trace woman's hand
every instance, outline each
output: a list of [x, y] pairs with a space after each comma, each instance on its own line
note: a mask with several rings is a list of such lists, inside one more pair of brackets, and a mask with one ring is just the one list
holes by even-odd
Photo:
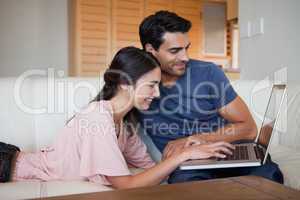
[[178, 139], [168, 142], [168, 143], [164, 150], [163, 155], [163, 160], [164, 160], [169, 157], [175, 153], [177, 153], [181, 151], [185, 148], [189, 146], [203, 144], [207, 142], [192, 136], [190, 136], [188, 137]]
[[227, 154], [231, 155], [234, 148], [234, 146], [229, 143], [225, 142], [217, 142], [215, 143], [209, 143], [205, 144], [193, 145], [186, 147], [184, 149], [181, 153], [182, 157], [183, 155], [184, 160], [195, 159], [207, 159], [213, 157], [221, 158], [225, 158]]
[[192, 146], [193, 145], [206, 144], [207, 142], [203, 140], [193, 136], [190, 136], [186, 138], [186, 141], [184, 147]]

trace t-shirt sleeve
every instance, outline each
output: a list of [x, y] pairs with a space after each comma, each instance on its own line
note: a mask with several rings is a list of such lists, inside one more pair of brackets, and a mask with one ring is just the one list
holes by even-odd
[[218, 109], [226, 105], [232, 101], [237, 97], [237, 94], [233, 88], [230, 82], [226, 76], [222, 69], [214, 64], [212, 64], [211, 67], [211, 75], [210, 77], [211, 85], [210, 89], [214, 105]]
[[93, 111], [87, 114], [79, 120], [83, 120], [80, 133], [81, 143], [81, 151], [80, 176], [88, 178], [91, 182], [99, 182], [106, 185], [110, 185], [105, 176], [121, 176], [130, 175], [129, 169], [122, 153], [118, 145], [118, 141], [116, 135], [113, 120], [108, 111], [102, 110], [100, 114], [99, 111]]
[[147, 169], [148, 168], [152, 167], [156, 164], [155, 163], [152, 159], [147, 151], [147, 147], [146, 146], [140, 138], [138, 134], [135, 133], [134, 135], [128, 136], [127, 143], [124, 151], [124, 155], [128, 164], [134, 167]]

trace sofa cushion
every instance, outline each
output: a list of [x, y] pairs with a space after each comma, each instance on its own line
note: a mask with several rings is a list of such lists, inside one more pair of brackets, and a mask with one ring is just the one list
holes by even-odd
[[[88, 193], [95, 192], [108, 191], [113, 190], [113, 188], [103, 185], [96, 183], [85, 181], [50, 181], [46, 182], [36, 181], [20, 181], [18, 182], [14, 182], [0, 183], [0, 195], [1, 199], [9, 200], [10, 199], [23, 199], [36, 198], [45, 197], [60, 196], [73, 194]], [[134, 168], [130, 168], [130, 172], [134, 175], [143, 171], [143, 169]]]
[[272, 148], [271, 150], [272, 160], [278, 164], [284, 176], [284, 184], [287, 186], [300, 190], [300, 175], [299, 171], [300, 167], [300, 154], [299, 150], [297, 150], [281, 145], [279, 145], [275, 147], [277, 148]]
[[1, 125], [0, 136], [0, 141], [3, 142], [13, 144], [21, 148], [22, 149], [31, 150], [35, 149], [35, 131], [34, 116], [25, 112], [18, 106], [22, 104], [27, 105], [32, 105], [33, 97], [32, 89], [33, 85], [31, 80], [25, 81], [23, 83], [20, 87], [20, 91], [16, 89], [16, 78], [0, 78], [0, 93], [2, 94], [0, 100], [0, 121]]
[[51, 181], [49, 182], [43, 182], [43, 188], [41, 188], [42, 194], [43, 197], [58, 196], [73, 194], [96, 192], [114, 190], [110, 187], [109, 187], [102, 185], [98, 183], [94, 183], [85, 181], [66, 181], [68, 182], [62, 181]]
[[112, 190], [112, 188], [94, 183], [82, 181], [51, 181], [47, 182], [33, 181], [19, 181], [21, 182], [16, 182], [0, 183], [0, 193], [1, 199], [9, 200], [10, 199], [27, 199], [45, 197], [58, 196], [74, 194], [85, 193], [105, 191]]

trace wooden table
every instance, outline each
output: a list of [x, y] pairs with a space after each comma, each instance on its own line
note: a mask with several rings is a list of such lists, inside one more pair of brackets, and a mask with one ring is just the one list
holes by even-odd
[[93, 200], [159, 200], [202, 200], [209, 199], [207, 200], [215, 199], [238, 200], [244, 199], [259, 200], [291, 199], [300, 200], [300, 191], [295, 190], [276, 183], [260, 177], [252, 176], [244, 176], [240, 177], [235, 177], [231, 178], [210, 180], [168, 185], [162, 185], [151, 187], [132, 189], [111, 191], [103, 192], [80, 194], [57, 197], [47, 198], [45, 199], [54, 200], [67, 199], [78, 200], [86, 199]]

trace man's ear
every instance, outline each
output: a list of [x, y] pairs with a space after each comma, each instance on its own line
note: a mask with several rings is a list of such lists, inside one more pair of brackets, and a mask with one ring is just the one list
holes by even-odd
[[156, 53], [156, 51], [153, 46], [149, 43], [148, 42], [145, 46], [145, 50], [148, 52], [152, 53], [154, 56]]

